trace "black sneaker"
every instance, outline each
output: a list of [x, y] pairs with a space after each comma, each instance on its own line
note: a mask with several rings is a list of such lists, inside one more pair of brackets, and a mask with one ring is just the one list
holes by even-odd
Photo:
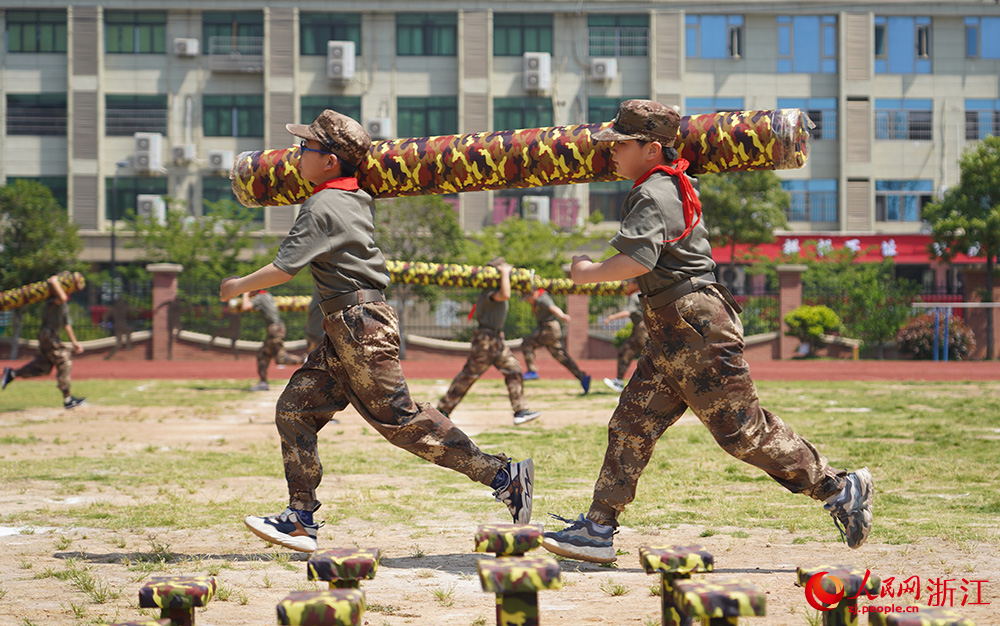
[[514, 412], [513, 421], [514, 425], [520, 425], [538, 418], [542, 414], [538, 411], [526, 410], [522, 410]]
[[554, 515], [552, 517], [570, 524], [560, 531], [544, 532], [542, 546], [547, 550], [561, 556], [578, 560], [599, 563], [610, 563], [616, 561], [616, 555], [613, 545], [614, 528], [609, 528], [605, 531], [600, 531], [595, 527], [595, 523], [587, 519], [581, 514], [576, 521]]
[[4, 367], [2, 377], [0, 377], [0, 389], [4, 389], [15, 377], [14, 369], [10, 367]]
[[850, 548], [858, 548], [866, 541], [870, 532], [873, 520], [873, 498], [874, 488], [873, 479], [867, 467], [848, 474], [845, 485], [840, 493], [828, 499], [824, 507], [829, 511], [842, 537]]
[[506, 487], [494, 491], [493, 495], [497, 501], [506, 504], [513, 518], [514, 524], [529, 524], [531, 515], [533, 500], [533, 490], [534, 468], [532, 459], [528, 458], [522, 462], [510, 463], [505, 471], [508, 475], [508, 483]]
[[269, 391], [269, 386], [268, 382], [264, 381], [260, 381], [250, 387], [249, 390], [253, 392], [262, 391]]
[[275, 515], [262, 517], [256, 516], [249, 516], [245, 518], [245, 524], [254, 534], [268, 542], [275, 543], [291, 549], [303, 552], [315, 552], [317, 548], [317, 534], [320, 524], [305, 525], [299, 518], [295, 510], [287, 508], [282, 513]]
[[64, 409], [72, 409], [83, 405], [87, 402], [85, 398], [79, 398], [72, 396], [70, 396], [64, 400]]

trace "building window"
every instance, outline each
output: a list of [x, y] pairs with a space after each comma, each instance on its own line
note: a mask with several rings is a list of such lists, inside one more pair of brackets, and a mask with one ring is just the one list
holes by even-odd
[[589, 183], [589, 210], [591, 214], [600, 213], [605, 221], [613, 221], [617, 222], [621, 220], [621, 208], [634, 183], [631, 179], [621, 181], [599, 182]]
[[152, 177], [148, 176], [136, 177], [119, 176], [117, 180], [117, 195], [114, 194], [115, 184], [113, 177], [105, 177], [105, 193], [106, 203], [104, 215], [105, 219], [123, 219], [130, 211], [135, 213], [137, 205], [137, 196], [143, 194], [158, 195], [163, 196], [168, 194], [168, 179], [164, 177]]
[[19, 180], [36, 182], [48, 188], [61, 207], [66, 208], [68, 200], [68, 186], [66, 177], [19, 177], [7, 176], [7, 184], [12, 184]]
[[495, 13], [493, 19], [494, 45], [494, 56], [521, 56], [526, 52], [538, 52], [553, 53], [553, 19], [551, 15], [535, 14], [519, 14]]
[[780, 109], [791, 108], [796, 108], [805, 112], [816, 126], [809, 131], [811, 138], [818, 140], [835, 140], [837, 136], [837, 98], [778, 98], [776, 107]]
[[590, 58], [601, 57], [648, 57], [648, 42], [649, 38], [648, 15], [590, 15], [588, 19], [588, 30], [589, 54]]
[[835, 16], [777, 16], [778, 36], [778, 51], [777, 72], [782, 73], [837, 73], [837, 37]]
[[299, 19], [300, 39], [300, 55], [305, 56], [327, 56], [327, 41], [351, 41], [355, 43], [356, 54], [360, 54], [361, 48], [361, 16], [357, 13], [320, 13], [302, 12]]
[[933, 180], [876, 180], [875, 187], [875, 220], [881, 222], [920, 222], [923, 208], [933, 200]]
[[874, 53], [875, 58], [874, 63], [875, 72], [879, 74], [931, 73], [930, 48], [930, 33], [931, 21], [929, 17], [892, 17], [876, 16], [874, 22], [875, 30]]
[[624, 97], [592, 97], [588, 99], [588, 114], [587, 119], [589, 123], [599, 123], [608, 122], [614, 119], [617, 114], [621, 102], [632, 99], [643, 99], [649, 96], [626, 96]]
[[22, 135], [67, 136], [67, 94], [8, 94], [6, 99], [7, 105], [7, 135]]
[[1000, 17], [970, 17], [965, 19], [966, 45], [966, 56], [970, 58], [1000, 59]]
[[131, 136], [137, 132], [147, 132], [167, 134], [167, 95], [106, 95], [105, 118], [105, 136]]
[[243, 95], [239, 96], [221, 95], [204, 95], [202, 99], [203, 117], [203, 132], [206, 137], [262, 137], [264, 133], [264, 112], [263, 95]]
[[506, 97], [494, 99], [494, 127], [500, 130], [515, 130], [520, 129], [549, 127], [554, 125], [554, 118], [551, 99], [539, 97]]
[[65, 53], [67, 49], [67, 11], [35, 11], [7, 10], [5, 15], [7, 48], [8, 53]]
[[202, 14], [203, 36], [204, 41], [210, 41], [212, 37], [264, 37], [263, 15], [260, 11], [232, 12], [215, 12], [207, 11]]
[[685, 99], [685, 110], [683, 114], [688, 116], [706, 114], [713, 114], [721, 112], [740, 111], [744, 110], [744, 102], [743, 98], [737, 97], [733, 98], [723, 97], [694, 97]]
[[[332, 109], [361, 123], [361, 96], [303, 96], [300, 101], [300, 119], [303, 123], [308, 124], [315, 120], [325, 109]], [[290, 141], [294, 140], [297, 144], [299, 140], [289, 135]]]
[[396, 52], [398, 56], [455, 56], [457, 49], [457, 15], [452, 13], [401, 13], [396, 15]]
[[738, 59], [744, 56], [743, 44], [744, 40], [744, 19], [742, 15], [686, 15], [686, 58], [719, 59], [729, 58]]
[[164, 54], [166, 50], [166, 32], [167, 16], [165, 12], [136, 11], [123, 11], [109, 10], [104, 12], [105, 30], [105, 52], [113, 54]]
[[249, 73], [261, 73], [263, 69], [263, 14], [258, 11], [248, 11], [244, 13], [228, 12], [206, 12], [202, 14], [204, 51], [209, 57], [209, 68], [215, 71]]
[[397, 136], [402, 137], [421, 137], [454, 134], [458, 133], [458, 110], [457, 97], [401, 97], [397, 99]]
[[[232, 190], [232, 183], [227, 176], [205, 176], [201, 178], [202, 188], [202, 215], [206, 216], [218, 213], [226, 215], [223, 203], [240, 206]], [[251, 212], [253, 216], [253, 221], [262, 223], [264, 219], [264, 207], [258, 207], [250, 209], [244, 209]]]
[[965, 137], [967, 141], [979, 141], [988, 136], [1000, 136], [1000, 100], [980, 99], [965, 99], [965, 112], [966, 126]]
[[781, 182], [782, 188], [790, 195], [790, 205], [786, 212], [787, 218], [790, 222], [817, 222], [834, 223], [838, 222], [837, 179], [811, 179], [809, 180], [787, 180]]
[[929, 99], [875, 99], [875, 106], [875, 140], [932, 140], [933, 136], [932, 122], [933, 118], [933, 101]]

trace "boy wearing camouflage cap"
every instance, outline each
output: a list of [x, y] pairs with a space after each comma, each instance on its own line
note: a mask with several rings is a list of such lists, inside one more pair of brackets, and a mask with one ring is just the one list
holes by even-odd
[[779, 417], [762, 408], [743, 353], [744, 345], [739, 306], [712, 273], [715, 267], [697, 191], [685, 171], [689, 164], [673, 149], [681, 116], [670, 107], [643, 99], [623, 102], [611, 127], [594, 134], [594, 141], [611, 142], [612, 159], [619, 174], [637, 181], [624, 202], [620, 229], [610, 242], [620, 253], [596, 264], [586, 254], [573, 257], [571, 276], [577, 284], [637, 278], [649, 339], [609, 424], [609, 441], [589, 511], [575, 520], [558, 517], [570, 525], [559, 531], [544, 533], [543, 546], [556, 554], [593, 562], [615, 561], [613, 538], [620, 514], [634, 498], [638, 479], [650, 458], [658, 439], [689, 407], [729, 454], [761, 469], [787, 489], [822, 501], [850, 548], [857, 548], [867, 540], [872, 522], [873, 479], [867, 467], [852, 473], [832, 468], [816, 448], [785, 425]]
[[320, 504], [315, 494], [323, 473], [316, 447], [318, 432], [350, 403], [374, 429], [391, 443], [436, 464], [454, 470], [494, 489], [494, 497], [508, 506], [515, 523], [528, 523], [532, 509], [533, 465], [531, 458], [515, 464], [502, 454], [487, 455], [447, 418], [428, 404], [413, 402], [398, 360], [399, 345], [398, 318], [382, 293], [389, 283], [384, 256], [374, 241], [374, 204], [370, 196], [359, 188], [355, 170], [367, 157], [371, 138], [355, 120], [327, 109], [310, 125], [287, 124], [287, 130], [301, 139], [300, 173], [317, 187], [304, 203], [288, 236], [282, 242], [274, 262], [249, 275], [222, 280], [219, 297], [224, 302], [242, 293], [285, 283], [308, 264], [321, 298], [325, 337], [289, 381], [277, 402], [276, 415], [289, 493], [289, 507], [278, 515], [246, 517], [245, 524], [261, 538], [299, 551], [314, 552], [319, 524], [312, 519]]

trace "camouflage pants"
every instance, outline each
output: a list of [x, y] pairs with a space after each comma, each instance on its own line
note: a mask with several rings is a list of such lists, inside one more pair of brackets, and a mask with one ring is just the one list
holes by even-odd
[[801, 493], [823, 500], [841, 490], [846, 472], [833, 469], [813, 445], [795, 433], [776, 415], [760, 407], [757, 392], [744, 357], [743, 328], [737, 314], [717, 286], [710, 286], [656, 309], [646, 309], [644, 315], [650, 339], [609, 423], [608, 445], [587, 518], [615, 526], [619, 514], [634, 498], [638, 479], [648, 462], [659, 437], [690, 408], [727, 453], [762, 470], [793, 493]]
[[512, 408], [515, 412], [528, 409], [523, 397], [523, 376], [519, 363], [505, 343], [503, 334], [479, 327], [473, 334], [471, 341], [471, 353], [461, 372], [456, 376], [447, 392], [438, 403], [437, 409], [448, 416], [460, 402], [473, 384], [491, 365], [496, 367], [504, 376]]
[[256, 355], [258, 376], [261, 381], [267, 381], [268, 368], [272, 359], [278, 364], [302, 364], [304, 359], [299, 356], [289, 354], [284, 347], [284, 341], [286, 334], [286, 327], [282, 324], [269, 324], [267, 328], [267, 335], [264, 343]]
[[72, 366], [71, 349], [63, 345], [57, 336], [49, 331], [43, 330], [39, 336], [39, 351], [33, 360], [15, 371], [15, 376], [19, 378], [27, 378], [43, 376], [48, 374], [55, 366], [57, 378], [57, 386], [64, 396], [69, 396], [71, 385], [70, 379]]
[[644, 322], [640, 321], [639, 324], [633, 324], [632, 332], [628, 339], [622, 344], [618, 351], [617, 364], [617, 379], [623, 380], [630, 364], [642, 351], [648, 337], [648, 333]]
[[411, 397], [398, 360], [399, 346], [398, 321], [394, 308], [385, 303], [369, 303], [349, 307], [326, 317], [323, 322], [325, 339], [307, 358], [305, 364], [294, 373], [277, 402], [276, 423], [280, 437], [286, 478], [292, 507], [308, 510], [319, 508], [316, 492], [322, 477], [322, 467], [317, 450], [317, 435], [336, 413], [351, 404], [369, 424], [390, 443], [437, 465], [457, 471], [482, 484], [489, 485], [498, 472], [506, 466], [507, 456], [485, 454], [446, 417], [426, 403], [416, 403]]
[[556, 360], [570, 371], [578, 380], [582, 380], [584, 373], [566, 351], [562, 338], [562, 329], [558, 321], [553, 320], [535, 328], [530, 335], [524, 338], [521, 348], [528, 371], [537, 371], [535, 353], [537, 347], [544, 346]]

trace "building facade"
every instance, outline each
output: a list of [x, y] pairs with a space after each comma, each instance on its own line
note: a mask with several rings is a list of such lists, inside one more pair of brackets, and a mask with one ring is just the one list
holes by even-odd
[[[958, 156], [976, 141], [1000, 128], [1000, 6], [993, 0], [806, 3], [756, 0], [714, 3], [589, 1], [429, 2], [419, 6], [400, 1], [347, 2], [175, 1], [34, 2], [30, 5], [0, 0], [0, 21], [6, 40], [0, 55], [0, 183], [27, 177], [49, 185], [87, 241], [83, 259], [100, 264], [109, 261], [111, 220], [130, 208], [156, 215], [164, 196], [180, 199], [194, 216], [210, 212], [217, 201], [232, 199], [227, 172], [239, 152], [291, 145], [284, 123], [311, 121], [322, 108], [334, 108], [361, 120], [375, 138], [407, 137], [607, 121], [623, 98], [648, 98], [678, 106], [685, 115], [729, 110], [801, 108], [816, 122], [808, 161], [803, 169], [778, 172], [792, 198], [787, 238], [875, 241], [922, 234], [921, 208], [958, 180]], [[515, 213], [570, 224], [595, 211], [614, 221], [628, 182], [461, 194], [451, 199], [465, 228], [475, 230]], [[267, 232], [285, 233], [294, 220], [295, 206], [262, 209], [258, 216]], [[935, 282], [948, 279], [939, 268]]]

